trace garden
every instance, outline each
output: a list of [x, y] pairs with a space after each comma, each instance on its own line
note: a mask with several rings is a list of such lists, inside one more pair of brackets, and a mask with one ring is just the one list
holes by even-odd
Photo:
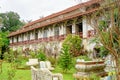
[[[47, 53], [44, 52], [47, 50], [39, 49], [35, 51], [29, 50], [26, 52], [30, 54], [24, 55], [22, 49], [19, 49], [16, 51], [11, 50], [13, 49], [9, 49], [9, 51], [5, 52], [3, 56], [4, 57], [2, 61], [1, 62], [1, 67], [0, 80], [30, 80], [32, 79], [32, 75], [30, 66], [27, 66], [26, 63], [27, 61], [28, 63], [29, 59], [38, 59], [38, 61], [50, 61], [51, 64], [53, 68], [55, 69], [50, 72], [55, 73], [61, 73], [63, 76], [63, 80], [72, 80], [76, 79], [83, 80], [83, 79], [88, 80], [99, 80], [101, 79], [101, 75], [103, 76], [107, 76], [104, 71], [105, 65], [103, 60], [103, 56], [104, 57], [108, 55], [108, 51], [102, 46], [98, 49], [100, 49], [100, 54], [92, 57], [90, 57], [91, 53], [92, 52], [88, 52], [83, 49], [82, 40], [78, 35], [68, 35], [64, 41], [63, 42], [59, 57], [53, 56], [55, 55], [48, 56]], [[40, 68], [38, 63], [38, 65], [34, 67], [39, 68]], [[87, 66], [87, 68], [81, 67], [82, 66]], [[93, 64], [91, 68], [89, 65], [91, 64]], [[82, 77], [85, 75], [87, 75], [87, 77]], [[94, 57], [96, 58], [98, 59], [94, 59]], [[84, 75], [80, 75], [83, 74], [84, 72]], [[97, 46], [96, 48], [98, 48]], [[104, 55], [103, 53], [104, 51]]]
[[[80, 65], [81, 61], [79, 60], [82, 60], [82, 62], [87, 61], [92, 61], [92, 58], [88, 57], [89, 56], [89, 52], [88, 52], [83, 49], [82, 40], [78, 35], [68, 35], [64, 41], [60, 53], [59, 57], [54, 56], [54, 55], [49, 56], [44, 52], [47, 50], [39, 49], [36, 51], [28, 50], [29, 54], [27, 56], [23, 56], [23, 54], [22, 49], [18, 49], [17, 51], [13, 51], [12, 49], [9, 49], [9, 51], [5, 52], [3, 56], [4, 58], [1, 62], [2, 64], [0, 76], [0, 80], [31, 80], [32, 78], [32, 76], [30, 66], [27, 66], [26, 63], [27, 61], [28, 63], [29, 59], [38, 59], [38, 61], [50, 61], [50, 62], [54, 68], [54, 70], [50, 72], [55, 73], [61, 73], [63, 76], [63, 80], [74, 80], [76, 78], [75, 76], [77, 72], [82, 71], [86, 72], [86, 69], [80, 69], [78, 64], [78, 68], [76, 67], [78, 62]], [[93, 74], [93, 71], [89, 71], [91, 75], [89, 78], [85, 77], [86, 80], [91, 80], [95, 79], [100, 80], [100, 78], [99, 76], [98, 78], [96, 73]], [[98, 68], [94, 68], [96, 67], [94, 66], [93, 65], [94, 71], [99, 70]], [[80, 80], [84, 79], [84, 77], [80, 76], [78, 76]], [[40, 68], [38, 64], [36, 67], [36, 68]], [[103, 49], [103, 47], [101, 51], [106, 51]], [[105, 67], [103, 66], [104, 67], [100, 69], [101, 70]], [[102, 57], [101, 59], [98, 60], [102, 60]], [[103, 56], [102, 53], [101, 55]]]
[[[110, 2], [105, 1], [103, 6], [102, 4], [99, 12], [99, 10], [94, 13], [90, 15], [86, 15], [87, 19], [87, 23], [95, 29], [95, 34], [89, 38], [85, 38], [86, 40], [96, 44], [93, 51], [89, 51], [85, 50], [83, 45], [82, 42], [83, 41], [79, 36], [75, 35], [68, 35], [64, 41], [63, 41], [61, 50], [60, 52], [56, 51], [58, 50], [57, 45], [55, 49], [56, 54], [52, 54], [51, 51], [46, 48], [44, 43], [43, 42], [43, 47], [37, 50], [33, 51], [29, 49], [27, 49], [24, 51], [20, 48], [15, 51], [14, 51], [8, 47], [9, 43], [9, 41], [7, 38], [8, 33], [10, 30], [4, 32], [6, 30], [2, 29], [4, 30], [0, 33], [0, 59], [1, 57], [0, 64], [0, 80], [31, 80], [32, 78], [31, 67], [26, 65], [26, 62], [30, 59], [38, 59], [38, 61], [50, 61], [51, 65], [55, 69], [50, 72], [55, 73], [61, 73], [63, 76], [63, 80], [74, 80], [75, 78], [79, 80], [101, 80], [101, 78], [105, 76], [108, 77], [102, 80], [119, 80], [120, 78], [119, 74], [120, 70], [120, 7], [117, 1], [119, 1], [120, 0], [116, 0], [115, 4], [111, 4]], [[115, 69], [113, 69], [109, 68], [108, 71], [104, 73], [104, 69], [106, 66], [103, 61], [106, 61], [109, 60], [108, 64], [111, 65], [111, 61], [115, 63], [111, 67]], [[111, 57], [111, 59], [106, 58], [109, 54]], [[35, 68], [39, 68], [38, 64]], [[13, 28], [10, 31], [14, 31]], [[9, 28], [4, 28], [6, 29], [8, 29]], [[90, 55], [94, 54], [93, 55], [93, 56]], [[85, 77], [82, 76], [85, 75]], [[114, 0], [109, 0], [112, 1]], [[102, 16], [103, 18], [100, 17]]]

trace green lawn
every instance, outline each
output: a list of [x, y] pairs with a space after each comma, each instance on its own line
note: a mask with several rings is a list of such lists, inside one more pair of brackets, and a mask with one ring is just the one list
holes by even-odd
[[[16, 72], [16, 74], [13, 80], [31, 80], [31, 73], [30, 69], [26, 70], [21, 70], [17, 69]], [[73, 77], [73, 73], [75, 73], [75, 69], [71, 69], [71, 70], [67, 72], [69, 73], [62, 73], [62, 71], [58, 66], [57, 66], [53, 72], [54, 73], [61, 73], [63, 74], [64, 80], [74, 80]], [[6, 62], [3, 62], [2, 69], [2, 73], [0, 73], [0, 80], [8, 80], [8, 73], [7, 75], [8, 68], [10, 64]]]
[[75, 74], [75, 69], [73, 69], [73, 68], [66, 73], [63, 73], [61, 68], [60, 68], [57, 66], [53, 72], [54, 73], [62, 73], [63, 75], [64, 80], [74, 80], [73, 75], [74, 72]]
[[[31, 74], [30, 70], [18, 70], [17, 68], [16, 73], [16, 74], [13, 80], [31, 80]], [[3, 62], [2, 69], [2, 73], [0, 73], [0, 80], [8, 80], [8, 76], [7, 71], [8, 73], [8, 67], [11, 65], [9, 63]]]

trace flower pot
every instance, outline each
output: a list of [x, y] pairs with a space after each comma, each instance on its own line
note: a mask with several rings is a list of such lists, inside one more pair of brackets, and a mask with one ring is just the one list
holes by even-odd
[[75, 68], [76, 68], [78, 72], [99, 72], [104, 71], [105, 66], [104, 61], [80, 61], [76, 63]]

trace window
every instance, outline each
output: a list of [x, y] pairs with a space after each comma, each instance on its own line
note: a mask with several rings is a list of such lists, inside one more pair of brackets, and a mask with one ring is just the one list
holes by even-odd
[[35, 30], [35, 38], [37, 41], [38, 37], [38, 30]]
[[14, 43], [14, 37], [12, 37], [12, 43]]
[[20, 42], [18, 41], [19, 37], [20, 36], [16, 36], [17, 42]]
[[48, 31], [46, 27], [43, 32], [43, 38], [46, 38], [47, 36], [47, 31]]
[[73, 21], [71, 20], [69, 20], [66, 25], [66, 34], [72, 34], [72, 27]]
[[59, 27], [54, 27], [54, 35], [57, 36], [59, 35]]
[[30, 40], [30, 32], [28, 32], [27, 37], [28, 40]]
[[76, 32], [83, 32], [83, 28], [82, 23], [83, 22], [76, 24]]
[[24, 33], [20, 36], [22, 36], [22, 41], [24, 41]]
[[72, 34], [72, 25], [70, 25], [66, 27], [66, 33], [68, 34]]

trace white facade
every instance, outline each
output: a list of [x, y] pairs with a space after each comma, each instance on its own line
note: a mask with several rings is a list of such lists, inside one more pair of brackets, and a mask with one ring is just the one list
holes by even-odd
[[[16, 49], [19, 46], [23, 48], [24, 51], [27, 48], [34, 50], [40, 48], [44, 46], [46, 46], [46, 48], [51, 48], [52, 50], [50, 51], [55, 51], [56, 46], [59, 52], [60, 51], [62, 43], [66, 36], [66, 35], [71, 34], [76, 34], [83, 38], [83, 44], [85, 49], [87, 50], [91, 50], [93, 48], [94, 44], [90, 45], [89, 42], [89, 40], [95, 35], [88, 32], [94, 32], [94, 30], [91, 26], [87, 24], [87, 16], [85, 16], [85, 14], [87, 14], [89, 13], [89, 9], [88, 11], [87, 8], [93, 6], [92, 0], [82, 0], [80, 0], [86, 4], [85, 6], [81, 7], [80, 6], [81, 4], [75, 6], [68, 9], [55, 14], [49, 16], [39, 20], [33, 22], [29, 24], [27, 25], [29, 26], [22, 27], [26, 29], [26, 32], [22, 31], [22, 29], [21, 28], [21, 32], [17, 33], [17, 32], [13, 34], [15, 35], [10, 34], [10, 39], [11, 47]], [[87, 3], [88, 1], [92, 4], [87, 5], [89, 3]], [[18, 35], [18, 41], [17, 39], [16, 35], [17, 37]], [[95, 1], [94, 5], [96, 3]], [[84, 13], [84, 15], [82, 14]], [[13, 37], [13, 41], [12, 39]]]

